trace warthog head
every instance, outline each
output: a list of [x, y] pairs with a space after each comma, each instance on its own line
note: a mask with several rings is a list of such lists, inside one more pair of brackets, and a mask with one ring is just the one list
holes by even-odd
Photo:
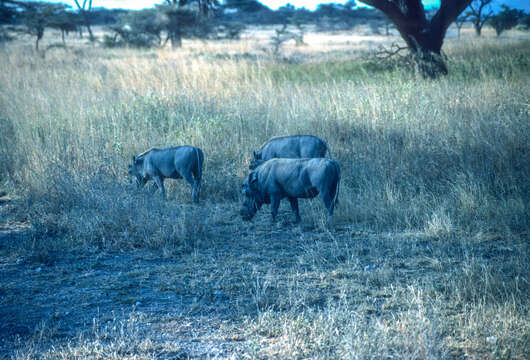
[[254, 149], [253, 154], [253, 159], [250, 164], [249, 167], [250, 170], [254, 170], [255, 169], [265, 161], [262, 159], [262, 155], [260, 151], [255, 151]]
[[258, 179], [256, 172], [252, 172], [242, 186], [243, 203], [240, 212], [243, 220], [247, 221], [251, 220], [256, 213], [261, 207], [264, 201], [263, 197], [257, 187]]
[[143, 175], [142, 171], [143, 167], [143, 158], [138, 158], [135, 154], [132, 158], [132, 162], [133, 163], [129, 164], [128, 171], [129, 176], [131, 176], [131, 181], [133, 181], [133, 177], [135, 179], [138, 186], [138, 187], [142, 187], [147, 181], [147, 180]]

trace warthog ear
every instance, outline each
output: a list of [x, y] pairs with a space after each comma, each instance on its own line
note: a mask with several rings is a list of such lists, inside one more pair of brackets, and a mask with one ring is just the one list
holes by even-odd
[[133, 155], [133, 162], [135, 165], [139, 165], [142, 164], [142, 163], [144, 159], [145, 158], [139, 158], [139, 157], [135, 155], [134, 157]]
[[260, 158], [260, 153], [258, 151], [254, 150], [253, 151], [254, 159], [259, 160]]
[[136, 162], [137, 156], [136, 155], [132, 155], [132, 159], [133, 163]]

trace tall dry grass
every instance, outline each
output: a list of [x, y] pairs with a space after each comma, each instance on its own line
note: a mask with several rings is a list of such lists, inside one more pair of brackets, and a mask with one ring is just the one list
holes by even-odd
[[[19, 195], [19, 214], [32, 224], [33, 246], [92, 249], [157, 248], [184, 255], [203, 244], [204, 253], [196, 252], [186, 265], [223, 279], [221, 288], [242, 308], [231, 318], [245, 336], [244, 354], [252, 358], [368, 359], [373, 358], [425, 359], [429, 358], [524, 359], [529, 345], [528, 296], [528, 218], [530, 158], [530, 126], [528, 105], [530, 58], [529, 40], [500, 41], [447, 42], [450, 75], [436, 81], [423, 81], [401, 68], [369, 62], [363, 57], [307, 57], [298, 62], [281, 62], [245, 53], [233, 53], [235, 46], [203, 48], [198, 45], [177, 52], [88, 49], [49, 51], [44, 60], [18, 44], [1, 49], [0, 98], [0, 175], [3, 188]], [[289, 232], [289, 241], [297, 242], [295, 255], [285, 252], [282, 226], [261, 232], [265, 213], [249, 226], [238, 218], [239, 186], [246, 174], [251, 151], [273, 135], [308, 133], [325, 138], [342, 169], [340, 201], [331, 230], [316, 226], [315, 234]], [[191, 189], [183, 181], [171, 184], [167, 203], [132, 188], [125, 173], [131, 155], [151, 147], [190, 144], [203, 148], [206, 158], [201, 204], [191, 205]], [[126, 354], [145, 345], [135, 334], [130, 339], [114, 333], [101, 349], [98, 329], [91, 334], [45, 352], [31, 346], [18, 358], [45, 357], [97, 356], [123, 348]], [[222, 245], [228, 232], [256, 250], [272, 243], [266, 254], [231, 255]], [[301, 202], [302, 222], [319, 225], [324, 214], [318, 202]], [[200, 294], [219, 290], [198, 275], [182, 287]], [[361, 229], [375, 236], [358, 236], [352, 229]], [[147, 359], [154, 354], [148, 349], [140, 354]], [[271, 266], [270, 253], [280, 266]], [[220, 241], [219, 226], [226, 226]], [[118, 328], [128, 323], [116, 321]]]
[[[447, 50], [451, 74], [435, 82], [417, 80], [402, 69], [389, 69], [358, 59], [329, 62], [279, 63], [266, 59], [251, 59], [190, 50], [181, 52], [89, 49], [75, 51], [57, 50], [44, 59], [34, 56], [28, 48], [14, 46], [2, 49], [0, 113], [2, 118], [2, 179], [28, 202], [28, 210], [60, 217], [47, 225], [41, 218], [38, 225], [56, 227], [73, 237], [100, 238], [99, 234], [107, 233], [113, 238], [135, 233], [139, 207], [127, 206], [130, 192], [125, 172], [130, 156], [154, 146], [193, 144], [204, 149], [206, 156], [202, 206], [239, 200], [239, 185], [244, 176], [251, 151], [273, 135], [308, 133], [326, 138], [342, 169], [341, 207], [337, 213], [338, 221], [352, 223], [375, 230], [421, 230], [436, 236], [460, 231], [473, 232], [527, 233], [529, 152], [528, 92], [528, 41], [515, 42], [454, 43]], [[171, 189], [179, 204], [189, 203], [187, 184], [178, 183]], [[80, 211], [95, 232], [70, 224]], [[97, 221], [97, 213], [116, 225], [110, 227]], [[114, 206], [130, 210], [115, 211]]]

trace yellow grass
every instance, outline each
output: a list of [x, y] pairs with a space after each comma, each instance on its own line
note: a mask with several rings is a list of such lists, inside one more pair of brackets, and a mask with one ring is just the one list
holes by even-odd
[[[33, 52], [31, 39], [19, 39], [0, 48], [0, 188], [13, 198], [6, 220], [27, 222], [29, 229], [22, 241], [6, 240], [0, 252], [3, 263], [12, 266], [20, 257], [37, 266], [88, 252], [89, 261], [105, 261], [106, 283], [118, 301], [135, 304], [160, 296], [178, 295], [187, 313], [174, 319], [167, 308], [126, 314], [76, 330], [67, 340], [54, 333], [55, 319], [35, 327], [35, 334], [7, 344], [7, 353], [18, 358], [136, 358], [214, 356], [209, 337], [230, 347], [220, 357], [303, 359], [435, 358], [524, 359], [529, 345], [528, 175], [530, 171], [529, 70], [530, 47], [527, 33], [511, 32], [499, 40], [489, 34], [479, 41], [465, 32], [462, 40], [448, 39], [444, 48], [451, 74], [436, 81], [424, 81], [396, 63], [375, 63], [367, 54], [381, 44], [391, 44], [397, 37], [307, 33], [305, 48], [286, 43], [279, 58], [272, 57], [268, 40], [271, 29], [253, 29], [239, 41], [208, 42], [186, 40], [182, 49], [108, 49], [67, 38], [67, 48], [50, 48], [44, 55]], [[269, 225], [269, 209], [265, 206], [251, 224], [239, 218], [240, 188], [253, 150], [272, 136], [310, 133], [325, 139], [342, 170], [339, 204], [330, 229], [325, 227], [325, 212], [319, 201], [301, 201], [302, 225], [296, 227], [287, 206], [281, 208], [279, 224]], [[182, 181], [169, 184], [169, 202], [133, 189], [126, 172], [130, 157], [149, 148], [184, 144], [200, 146], [206, 157], [200, 205], [191, 205], [191, 188]], [[5, 309], [19, 303], [33, 311], [32, 299], [19, 299], [16, 290], [31, 286], [12, 277], [2, 284]], [[114, 252], [134, 258], [135, 250], [162, 263], [146, 263], [133, 270], [114, 265]], [[63, 278], [73, 281], [66, 270], [56, 273], [53, 288], [60, 292]], [[114, 293], [112, 289], [123, 283], [122, 270], [132, 284]], [[177, 340], [172, 333], [184, 337], [197, 330], [196, 340]], [[58, 39], [46, 36], [42, 49]], [[147, 288], [144, 295], [134, 293], [135, 287]], [[203, 323], [210, 324], [207, 332], [199, 332]], [[194, 341], [205, 347], [193, 352]]]

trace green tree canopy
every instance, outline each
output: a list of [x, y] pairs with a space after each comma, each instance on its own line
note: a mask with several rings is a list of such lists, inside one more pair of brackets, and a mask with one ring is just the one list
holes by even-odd
[[28, 33], [36, 37], [35, 48], [39, 50], [39, 41], [43, 38], [46, 27], [52, 27], [58, 19], [63, 16], [67, 5], [34, 1], [26, 2], [21, 3], [23, 7], [22, 20]]
[[500, 36], [502, 32], [511, 29], [517, 25], [519, 21], [524, 15], [524, 11], [510, 8], [504, 4], [502, 6], [502, 11], [495, 15], [491, 17], [488, 23], [491, 26], [495, 29], [497, 36]]

